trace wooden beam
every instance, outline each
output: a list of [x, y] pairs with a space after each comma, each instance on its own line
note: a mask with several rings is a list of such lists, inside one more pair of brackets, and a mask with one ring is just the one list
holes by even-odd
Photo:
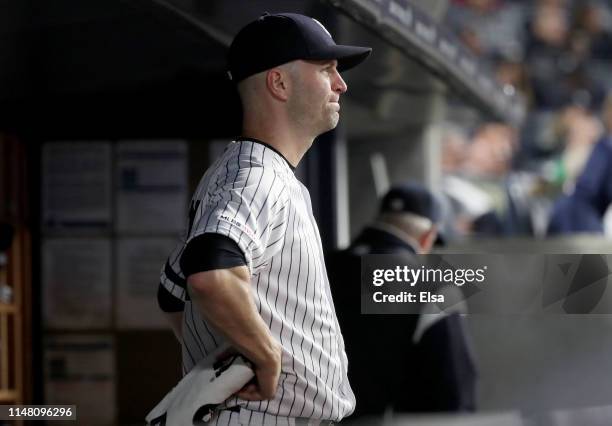
[[0, 313], [0, 339], [1, 343], [0, 350], [0, 390], [9, 390], [9, 351], [11, 350], [11, 346], [8, 340], [9, 336], [8, 325], [8, 315], [6, 314]]
[[17, 310], [16, 306], [13, 304], [8, 304], [0, 302], [0, 314], [14, 314]]
[[4, 390], [0, 389], [0, 402], [14, 402], [16, 399], [16, 392], [11, 390]]

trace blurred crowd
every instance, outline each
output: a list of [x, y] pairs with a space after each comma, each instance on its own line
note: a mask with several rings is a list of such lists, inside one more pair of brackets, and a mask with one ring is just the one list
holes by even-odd
[[513, 86], [527, 101], [527, 119], [520, 129], [505, 124], [488, 122], [475, 124], [470, 128], [449, 123], [444, 129], [442, 146], [443, 190], [446, 196], [446, 215], [445, 234], [450, 240], [468, 236], [531, 235], [535, 236], [579, 232], [606, 233], [606, 212], [611, 200], [604, 188], [607, 181], [606, 168], [612, 169], [612, 142], [608, 141], [612, 126], [612, 38], [612, 0], [452, 0], [445, 21], [465, 44], [496, 76], [501, 84]]

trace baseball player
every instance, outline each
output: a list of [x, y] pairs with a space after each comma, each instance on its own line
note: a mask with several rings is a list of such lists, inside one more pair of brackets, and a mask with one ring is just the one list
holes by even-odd
[[217, 348], [228, 343], [254, 364], [255, 380], [229, 399], [212, 419], [211, 424], [325, 424], [342, 419], [354, 410], [355, 400], [347, 379], [347, 359], [330, 292], [319, 233], [312, 211], [308, 190], [295, 178], [294, 169], [317, 136], [335, 127], [339, 121], [340, 97], [348, 88], [339, 73], [364, 61], [372, 49], [364, 47], [337, 45], [321, 23], [307, 16], [285, 13], [263, 15], [240, 31], [231, 44], [229, 54], [229, 76], [236, 83], [244, 111], [243, 136], [232, 142], [203, 176], [191, 202], [188, 230], [162, 269], [158, 298], [162, 310], [166, 311], [181, 343], [184, 373]]

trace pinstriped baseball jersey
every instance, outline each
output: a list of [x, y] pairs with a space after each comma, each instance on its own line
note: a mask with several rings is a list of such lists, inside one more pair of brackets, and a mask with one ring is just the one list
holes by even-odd
[[251, 273], [252, 292], [259, 313], [282, 348], [282, 366], [277, 393], [271, 401], [251, 402], [234, 398], [228, 405], [239, 405], [249, 410], [281, 416], [339, 420], [354, 411], [355, 400], [347, 378], [347, 359], [331, 296], [318, 228], [313, 217], [308, 190], [298, 180], [286, 160], [272, 148], [258, 141], [239, 140], [229, 144], [224, 153], [203, 176], [191, 202], [189, 228], [171, 255], [161, 274], [162, 285], [172, 294], [185, 302], [183, 332], [183, 371], [187, 372], [201, 359], [223, 343], [221, 334], [202, 318], [186, 293], [186, 279], [180, 269], [180, 257], [189, 241], [207, 232], [225, 235], [236, 242], [244, 254]]

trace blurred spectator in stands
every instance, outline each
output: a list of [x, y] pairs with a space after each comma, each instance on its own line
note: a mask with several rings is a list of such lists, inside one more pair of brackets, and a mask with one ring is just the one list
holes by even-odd
[[587, 59], [591, 58], [608, 60], [612, 59], [612, 15], [609, 6], [601, 1], [587, 0], [578, 2], [574, 14], [574, 22], [571, 39], [571, 43], [570, 47], [574, 54], [583, 59]]
[[591, 80], [595, 82], [606, 91], [612, 90], [612, 81], [609, 77], [612, 73], [612, 14], [610, 6], [602, 1], [591, 1], [577, 2], [574, 17], [574, 21], [570, 44], [570, 49], [574, 55], [582, 59], [585, 66], [585, 72]]
[[568, 103], [571, 97], [571, 91], [565, 82], [566, 77], [576, 69], [578, 65], [577, 59], [567, 50], [569, 33], [569, 11], [562, 5], [545, 1], [538, 1], [534, 6], [528, 27], [528, 34], [526, 50], [526, 60], [534, 95], [535, 108], [558, 108]]
[[508, 52], [502, 53], [501, 52], [491, 56], [491, 61], [493, 68], [494, 74], [498, 82], [502, 85], [507, 85], [511, 86], [523, 96], [528, 106], [531, 105], [533, 96], [531, 86], [529, 75], [524, 64], [524, 58], [521, 54]]
[[488, 236], [505, 234], [507, 230], [505, 219], [508, 213], [509, 201], [506, 185], [506, 181], [511, 171], [512, 160], [518, 144], [516, 131], [510, 126], [499, 123], [486, 123], [477, 130], [470, 145], [464, 168], [467, 176], [474, 185], [486, 194], [491, 203], [489, 211], [474, 220], [473, 229], [474, 233]]
[[487, 195], [468, 180], [465, 176], [465, 166], [470, 143], [467, 136], [463, 130], [457, 126], [447, 124], [444, 128], [443, 133], [441, 154], [443, 179], [442, 180], [442, 215], [441, 228], [446, 240], [450, 241], [460, 239], [473, 233], [473, 223], [478, 218], [491, 210], [491, 204]]
[[[448, 20], [469, 48], [487, 62], [491, 63], [498, 81], [512, 86], [526, 97], [530, 111], [526, 123], [520, 134], [520, 147], [515, 134], [509, 138], [515, 142], [509, 145], [503, 131], [487, 126], [476, 130], [461, 152], [461, 144], [444, 142], [443, 147], [446, 191], [455, 204], [477, 206], [479, 211], [495, 212], [501, 215], [504, 232], [527, 232], [541, 236], [546, 231], [552, 203], [561, 191], [570, 194], [597, 140], [597, 152], [602, 151], [601, 125], [597, 119], [606, 91], [612, 90], [612, 1], [596, 0], [537, 0], [533, 1], [489, 0], [452, 0]], [[453, 227], [474, 232], [474, 217], [470, 217], [463, 225]], [[458, 223], [466, 216], [456, 206], [451, 209]], [[592, 223], [600, 222], [600, 213], [596, 208]], [[469, 198], [480, 201], [464, 202]], [[506, 23], [500, 16], [509, 17]], [[454, 171], [447, 170], [454, 163]], [[590, 175], [587, 167], [583, 175]], [[584, 221], [589, 222], [587, 211]], [[567, 203], [567, 196], [560, 203]], [[503, 214], [509, 211], [511, 218]]]
[[486, 60], [492, 55], [500, 53], [517, 57], [523, 57], [523, 31], [525, 16], [525, 6], [519, 3], [500, 0], [466, 0], [460, 2], [456, 1], [451, 4], [447, 13], [447, 19], [458, 36], [472, 52]]
[[462, 173], [465, 161], [469, 142], [465, 133], [459, 126], [453, 126], [447, 123], [443, 131], [441, 156], [442, 162], [442, 171], [444, 175]]
[[564, 148], [560, 158], [563, 169], [563, 185], [566, 192], [570, 192], [573, 188], [576, 180], [584, 168], [586, 162], [590, 155], [595, 143], [600, 139], [602, 132], [602, 127], [600, 121], [587, 109], [580, 105], [571, 105], [560, 112], [559, 131], [564, 141]]
[[[599, 88], [590, 90], [582, 89], [574, 91], [571, 95], [568, 103], [550, 110], [535, 110], [530, 113], [521, 132], [521, 142], [518, 153], [514, 162], [514, 167], [534, 171], [540, 170], [545, 174], [545, 178], [560, 189], [567, 176], [563, 157], [567, 154], [573, 157], [574, 148], [587, 148], [581, 141], [587, 140], [594, 141], [593, 133], [597, 134], [597, 128], [601, 127], [597, 122], [596, 117], [603, 101], [603, 89]], [[579, 169], [572, 164], [582, 165], [572, 160], [570, 169], [574, 171]], [[574, 178], [576, 173], [570, 173]]]
[[599, 140], [593, 149], [583, 170], [577, 180], [574, 189], [563, 195], [556, 202], [552, 212], [548, 230], [550, 234], [578, 233], [582, 232], [603, 233], [603, 218], [612, 200], [612, 95], [608, 95], [605, 102], [602, 116], [605, 129], [605, 132], [600, 132]]
[[511, 127], [496, 123], [487, 123], [478, 128], [469, 142], [455, 129], [447, 127], [442, 144], [442, 155], [443, 173], [442, 188], [446, 196], [444, 230], [449, 239], [472, 235], [479, 236], [504, 234], [503, 216], [505, 216], [508, 205], [507, 195], [504, 188], [504, 180], [511, 169], [512, 157], [517, 145], [516, 132]]
[[477, 130], [469, 147], [464, 168], [468, 175], [484, 179], [501, 179], [510, 171], [512, 156], [517, 146], [516, 133], [514, 129], [510, 126], [498, 123], [486, 123]]

